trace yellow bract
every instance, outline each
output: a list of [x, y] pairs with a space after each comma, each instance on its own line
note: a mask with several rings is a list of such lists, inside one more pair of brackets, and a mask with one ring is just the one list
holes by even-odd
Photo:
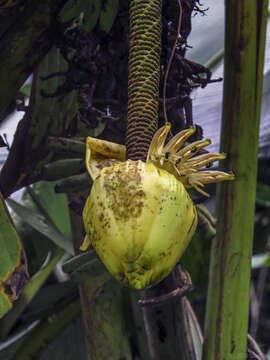
[[86, 164], [89, 172], [94, 181], [91, 191], [84, 208], [83, 216], [87, 237], [81, 248], [85, 250], [91, 243], [107, 268], [116, 279], [136, 289], [141, 289], [154, 284], [165, 278], [173, 268], [186, 248], [196, 228], [197, 222], [197, 215], [195, 207], [185, 188], [194, 187], [203, 194], [208, 195], [202, 189], [205, 183], [234, 179], [233, 175], [217, 171], [197, 171], [202, 167], [217, 160], [225, 159], [225, 154], [211, 154], [197, 155], [200, 149], [208, 145], [210, 140], [197, 141], [181, 149], [186, 140], [195, 131], [193, 127], [181, 132], [174, 137], [165, 145], [165, 141], [170, 129], [170, 124], [166, 124], [154, 136], [148, 152], [147, 162], [126, 160], [125, 146], [87, 137]]

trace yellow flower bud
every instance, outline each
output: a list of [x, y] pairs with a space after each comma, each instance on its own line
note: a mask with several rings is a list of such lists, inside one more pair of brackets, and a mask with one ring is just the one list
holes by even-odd
[[89, 196], [84, 207], [83, 218], [87, 235], [81, 249], [86, 250], [90, 242], [107, 268], [115, 278], [127, 285], [139, 290], [157, 283], [168, 275], [179, 260], [191, 239], [197, 225], [197, 215], [195, 207], [187, 192], [186, 188], [193, 187], [204, 195], [209, 196], [202, 188], [205, 184], [218, 181], [233, 180], [235, 175], [213, 170], [199, 170], [204, 166], [225, 158], [225, 154], [214, 154], [210, 153], [199, 155], [200, 150], [211, 143], [209, 139], [198, 141], [183, 147], [186, 140], [195, 131], [194, 127], [184, 130], [176, 135], [165, 145], [166, 139], [171, 127], [168, 122], [164, 127], [160, 128], [154, 136], [150, 146], [146, 162], [126, 160], [126, 150], [124, 146], [93, 138], [87, 138], [86, 163], [87, 168], [94, 182]]
[[196, 228], [197, 222], [197, 216], [195, 208], [183, 184], [171, 174], [164, 170], [158, 168], [154, 164], [128, 160], [103, 169], [95, 181], [85, 206], [83, 216], [85, 227], [92, 244], [105, 265], [115, 278], [132, 287], [139, 290], [159, 282], [167, 276], [175, 265], [186, 248]]

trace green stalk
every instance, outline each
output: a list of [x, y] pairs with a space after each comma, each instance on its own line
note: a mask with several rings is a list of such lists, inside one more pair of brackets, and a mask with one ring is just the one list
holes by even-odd
[[249, 289], [253, 235], [254, 211], [256, 188], [259, 125], [263, 72], [263, 65], [267, 11], [267, 0], [256, 1], [250, 0], [240, 1], [226, 0], [225, 69], [221, 150], [228, 154], [227, 160], [222, 162], [223, 169], [230, 169], [236, 174], [236, 180], [232, 182], [222, 183], [218, 186], [216, 211], [217, 215], [217, 235], [212, 245], [210, 273], [205, 330], [205, 339], [204, 360], [233, 359], [246, 359], [249, 300]]
[[129, 335], [126, 330], [124, 318], [124, 309], [123, 294], [121, 285], [114, 280], [111, 280], [111, 275], [107, 272], [99, 276], [96, 276], [94, 280], [89, 280], [83, 283], [79, 287], [84, 320], [88, 360], [110, 360], [121, 359], [132, 360], [129, 341]]
[[126, 138], [127, 158], [134, 160], [141, 160], [145, 161], [150, 143], [157, 128], [160, 69], [161, 35], [161, 0], [130, 0], [130, 33], [129, 68], [128, 91], [128, 120]]

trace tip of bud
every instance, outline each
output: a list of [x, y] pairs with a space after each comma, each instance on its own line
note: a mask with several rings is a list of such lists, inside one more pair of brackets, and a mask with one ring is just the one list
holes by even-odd
[[220, 154], [220, 159], [224, 159], [227, 158], [227, 154], [223, 152]]
[[191, 134], [195, 133], [196, 130], [196, 126], [190, 126], [189, 129], [189, 133]]
[[228, 175], [228, 180], [234, 180], [235, 178], [235, 174], [233, 172], [229, 172]]

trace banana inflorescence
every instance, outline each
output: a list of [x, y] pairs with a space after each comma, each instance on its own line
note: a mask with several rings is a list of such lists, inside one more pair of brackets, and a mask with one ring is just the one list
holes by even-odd
[[190, 186], [207, 195], [201, 188], [207, 183], [233, 179], [234, 175], [218, 171], [205, 170], [197, 171], [202, 167], [215, 161], [225, 159], [225, 154], [209, 154], [197, 155], [200, 149], [208, 145], [210, 140], [197, 141], [182, 148], [186, 140], [196, 130], [192, 127], [177, 134], [165, 145], [166, 138], [170, 130], [170, 125], [168, 122], [164, 127], [160, 128], [154, 136], [148, 152], [147, 162], [126, 160], [126, 150], [124, 146], [93, 138], [87, 138], [86, 164], [89, 172], [94, 181], [90, 194], [86, 202], [83, 213], [83, 218], [87, 235], [81, 249], [85, 250], [91, 243], [107, 268], [115, 278], [125, 284], [139, 290], [157, 283], [166, 277], [174, 267], [185, 250], [195, 231], [197, 224], [197, 216], [196, 209], [186, 189]]

